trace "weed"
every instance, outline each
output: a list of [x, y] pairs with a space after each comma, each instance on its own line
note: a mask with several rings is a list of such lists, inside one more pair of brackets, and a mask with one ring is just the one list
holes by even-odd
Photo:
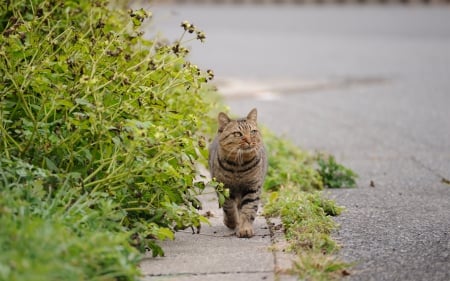
[[0, 168], [1, 179], [0, 184], [0, 243], [2, 250], [0, 257], [0, 280], [105, 280], [112, 279], [137, 280], [140, 274], [137, 265], [141, 257], [138, 250], [130, 245], [130, 232], [119, 223], [126, 215], [114, 201], [105, 194], [96, 192], [79, 196], [79, 189], [56, 189], [49, 183], [55, 183], [57, 176], [46, 170], [32, 166], [18, 159], [12, 161], [2, 158]]
[[144, 39], [140, 26], [152, 14], [142, 9], [125, 12], [108, 9], [106, 0], [89, 1], [37, 0], [17, 0], [0, 4], [0, 212], [1, 225], [0, 246], [2, 250], [0, 273], [1, 280], [47, 280], [64, 278], [98, 280], [134, 280], [138, 275], [136, 268], [139, 255], [130, 243], [142, 252], [149, 248], [155, 256], [164, 254], [156, 240], [173, 239], [175, 229], [197, 226], [206, 219], [197, 213], [200, 203], [195, 196], [204, 190], [204, 183], [193, 181], [196, 175], [195, 162], [204, 160], [207, 152], [202, 134], [203, 121], [208, 119], [209, 105], [205, 98], [212, 89], [205, 84], [213, 77], [212, 71], [204, 72], [186, 59], [188, 50], [182, 46], [186, 40], [205, 40], [205, 34], [192, 25], [173, 45]]
[[268, 153], [269, 169], [266, 178], [264, 188], [267, 191], [275, 191], [288, 182], [292, 183], [302, 190], [306, 191], [319, 190], [323, 189], [323, 184], [320, 175], [316, 170], [314, 166], [316, 159], [306, 152], [300, 150], [290, 142], [276, 136], [265, 128], [264, 133], [264, 138]]
[[[333, 158], [328, 162], [324, 162], [318, 158], [300, 150], [289, 142], [266, 132], [265, 137], [265, 142], [269, 149], [269, 168], [264, 196], [265, 200], [264, 212], [267, 217], [280, 217], [285, 230], [285, 235], [289, 245], [288, 250], [298, 255], [289, 273], [296, 275], [305, 280], [332, 280], [348, 273], [346, 269], [349, 265], [341, 261], [334, 256], [340, 246], [331, 238], [331, 233], [337, 226], [332, 217], [340, 214], [344, 208], [336, 205], [334, 201], [324, 198], [320, 190], [325, 186], [329, 186], [329, 178], [323, 177], [318, 166], [322, 169], [333, 169], [332, 179], [336, 181], [336, 176], [343, 171], [347, 171], [347, 176], [355, 177], [353, 172], [341, 165], [336, 163]], [[340, 185], [343, 181], [342, 176], [337, 179]]]
[[318, 171], [322, 179], [324, 185], [329, 188], [354, 187], [356, 184], [356, 180], [355, 182], [357, 176], [352, 170], [347, 168], [341, 164], [337, 163], [334, 157], [330, 155], [327, 159], [323, 156], [319, 155], [318, 158], [318, 163], [319, 167]]
[[345, 276], [349, 275], [347, 269], [350, 265], [341, 261], [335, 257], [318, 252], [314, 253], [299, 254], [297, 260], [294, 261], [294, 265], [290, 272], [292, 274], [296, 275], [303, 280], [325, 280], [338, 280]]
[[329, 236], [331, 232], [336, 226], [330, 216], [340, 214], [343, 208], [336, 206], [333, 201], [323, 198], [320, 192], [305, 192], [300, 190], [296, 185], [289, 184], [282, 187], [279, 191], [268, 194], [268, 200], [265, 206], [265, 214], [269, 216], [280, 216], [284, 226], [287, 239], [291, 242], [291, 247], [294, 252], [299, 252], [305, 249], [310, 249], [314, 251], [319, 251], [327, 253], [332, 253], [338, 248], [337, 245]]

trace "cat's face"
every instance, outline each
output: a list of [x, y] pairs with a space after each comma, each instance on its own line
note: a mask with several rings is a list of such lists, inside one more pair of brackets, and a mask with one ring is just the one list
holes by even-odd
[[228, 158], [232, 161], [239, 163], [245, 162], [249, 158], [253, 157], [256, 154], [263, 144], [261, 135], [257, 126], [257, 113], [256, 109], [252, 109], [246, 118], [234, 120], [230, 119], [225, 113], [220, 113], [218, 117], [219, 125], [219, 143], [222, 151], [226, 153]]

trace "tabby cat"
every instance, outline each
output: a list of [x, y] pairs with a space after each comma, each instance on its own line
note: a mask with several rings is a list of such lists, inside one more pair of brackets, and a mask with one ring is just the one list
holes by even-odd
[[261, 190], [267, 170], [267, 161], [266, 154], [261, 134], [257, 126], [257, 112], [256, 108], [249, 112], [246, 118], [234, 120], [230, 119], [225, 113], [219, 113], [218, 118], [218, 133], [209, 148], [209, 166], [212, 177], [218, 181], [223, 183], [225, 188], [230, 189], [230, 195], [223, 205], [224, 215], [224, 224], [231, 229], [236, 229], [236, 236], [248, 238], [254, 236], [253, 223], [257, 213]]

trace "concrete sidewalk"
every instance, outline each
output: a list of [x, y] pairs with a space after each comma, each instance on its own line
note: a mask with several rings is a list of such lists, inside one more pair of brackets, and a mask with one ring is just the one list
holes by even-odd
[[218, 202], [214, 190], [208, 188], [205, 193], [199, 197], [203, 204], [203, 209], [200, 213], [209, 215], [210, 225], [203, 225], [199, 234], [194, 234], [188, 229], [176, 233], [175, 241], [166, 241], [161, 244], [165, 252], [165, 257], [153, 258], [149, 256], [142, 261], [141, 266], [144, 276], [143, 280], [147, 281], [166, 280], [187, 280], [191, 281], [216, 280], [250, 281], [257, 280], [275, 280], [275, 270], [277, 262], [276, 255], [271, 249], [271, 234], [265, 218], [259, 214], [254, 222], [255, 236], [249, 239], [237, 238], [234, 232], [223, 225], [223, 212], [218, 207]]

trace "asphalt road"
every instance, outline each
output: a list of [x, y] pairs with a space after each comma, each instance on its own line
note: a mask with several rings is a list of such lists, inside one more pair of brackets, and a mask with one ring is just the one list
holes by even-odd
[[450, 6], [350, 6], [247, 6], [163, 6], [154, 8], [156, 28], [147, 34], [159, 31], [171, 39], [178, 38], [182, 31], [179, 23], [187, 19], [206, 31], [207, 39], [206, 44], [192, 43], [191, 60], [205, 69], [212, 68], [225, 93], [231, 82], [240, 80], [243, 90], [225, 100], [232, 111], [240, 115], [246, 114], [252, 107], [258, 107], [260, 122], [280, 134], [284, 134], [304, 149], [325, 151], [333, 154], [341, 161], [359, 174], [358, 188], [333, 191], [329, 194], [348, 210], [336, 220], [342, 225], [335, 236], [343, 246], [340, 254], [344, 260], [356, 263], [349, 278], [353, 280], [450, 280], [450, 135]]

